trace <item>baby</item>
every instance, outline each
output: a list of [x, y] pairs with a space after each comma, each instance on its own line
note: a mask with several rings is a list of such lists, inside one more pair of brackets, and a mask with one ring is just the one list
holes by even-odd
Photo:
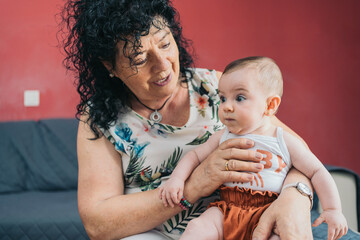
[[[313, 226], [317, 226], [324, 222], [328, 223], [328, 239], [337, 239], [346, 234], [347, 230], [347, 222], [342, 213], [340, 200], [336, 185], [331, 176], [319, 160], [299, 139], [273, 124], [270, 118], [277, 112], [281, 99], [283, 88], [282, 76], [279, 68], [272, 59], [265, 57], [250, 57], [234, 61], [226, 67], [219, 82], [219, 93], [220, 99], [219, 118], [226, 127], [212, 135], [206, 142], [184, 156], [173, 172], [170, 178], [160, 189], [160, 197], [167, 206], [177, 204], [184, 209], [192, 205], [183, 198], [184, 183], [195, 167], [217, 148], [217, 146], [228, 139], [235, 138], [244, 138], [251, 139], [255, 144], [252, 149], [263, 155], [262, 163], [264, 164], [263, 170], [257, 173], [252, 173], [253, 181], [246, 183], [225, 183], [220, 189], [220, 201], [211, 203], [208, 209], [198, 218], [191, 221], [180, 239], [251, 239], [254, 230], [262, 214], [266, 209], [277, 197], [281, 190], [290, 187], [289, 185], [283, 187], [283, 182], [291, 166], [295, 167], [310, 179], [319, 197], [323, 210], [319, 218], [314, 221]], [[233, 160], [225, 162], [225, 169], [228, 170]], [[271, 239], [280, 239], [274, 233]], [[312, 198], [310, 190], [308, 194]], [[303, 186], [299, 183], [298, 188]]]

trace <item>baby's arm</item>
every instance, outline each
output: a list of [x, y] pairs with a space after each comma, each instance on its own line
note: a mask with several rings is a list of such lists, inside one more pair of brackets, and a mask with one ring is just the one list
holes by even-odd
[[336, 239], [347, 233], [347, 223], [345, 218], [342, 213], [340, 197], [335, 183], [330, 174], [319, 160], [299, 139], [284, 131], [284, 138], [289, 151], [292, 162], [294, 167], [310, 178], [315, 190], [319, 197], [323, 210], [320, 216], [312, 225], [316, 227], [325, 221], [328, 225], [328, 239]]
[[224, 131], [222, 130], [213, 134], [207, 141], [188, 153], [181, 159], [172, 173], [169, 180], [168, 180], [160, 187], [159, 196], [163, 201], [164, 205], [174, 207], [174, 204], [178, 204], [183, 194], [184, 183], [189, 176], [196, 167], [212, 152], [218, 147], [221, 136]]

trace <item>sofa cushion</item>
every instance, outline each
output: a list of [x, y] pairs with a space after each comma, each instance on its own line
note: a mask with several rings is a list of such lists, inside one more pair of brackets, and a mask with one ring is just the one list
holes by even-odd
[[4, 194], [0, 195], [0, 239], [20, 239], [26, 240], [35, 239], [73, 239], [80, 240], [88, 238], [78, 213], [77, 202], [77, 192], [74, 190], [71, 191], [39, 192], [31, 192]]
[[74, 119], [49, 119], [45, 120], [35, 121], [0, 122], [0, 193], [30, 190], [51, 190], [76, 189], [77, 185], [77, 171], [76, 140], [78, 121]]

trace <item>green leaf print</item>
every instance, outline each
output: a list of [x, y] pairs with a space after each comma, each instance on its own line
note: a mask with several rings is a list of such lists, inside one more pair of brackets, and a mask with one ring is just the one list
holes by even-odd
[[161, 184], [161, 180], [160, 179], [156, 179], [156, 180], [146, 183], [147, 182], [142, 182], [142, 185], [140, 187], [142, 191], [146, 191], [156, 189]]
[[139, 171], [141, 172], [137, 175], [136, 182], [138, 182], [141, 190], [144, 191], [155, 189], [161, 184], [161, 182], [160, 177], [163, 175], [159, 172], [155, 171], [152, 170], [150, 166], [149, 166]]
[[160, 172], [164, 173], [163, 174], [163, 176], [169, 175], [172, 173], [180, 159], [183, 152], [183, 150], [179, 147], [177, 147], [173, 152], [171, 156], [169, 156], [168, 160], [163, 162], [163, 163], [161, 166]]
[[164, 223], [164, 228], [165, 228], [167, 232], [171, 232], [174, 228], [182, 232], [184, 231], [188, 223], [193, 219], [200, 216], [206, 209], [206, 206], [203, 206], [203, 201], [202, 201], [198, 203], [188, 209], [183, 211], [167, 221], [168, 222]]
[[171, 156], [161, 164], [160, 169], [157, 168], [154, 170], [149, 167], [143, 168], [145, 169], [140, 170], [136, 181], [139, 182], [141, 190], [144, 191], [155, 189], [161, 184], [161, 177], [164, 177], [170, 175], [175, 168], [182, 155], [183, 151], [180, 147], [177, 147], [173, 152]]
[[165, 130], [165, 131], [173, 133], [177, 130], [181, 130], [181, 128], [177, 127], [169, 126], [171, 125], [161, 124], [159, 122], [158, 126], [159, 124], [160, 128]]
[[183, 128], [179, 127], [172, 127], [174, 126], [164, 124], [151, 122], [150, 120], [147, 120], [148, 125], [152, 127], [150, 128], [155, 128], [157, 130], [157, 134], [160, 135], [162, 135], [168, 133], [173, 133], [178, 130], [180, 130]]
[[195, 138], [192, 142], [185, 144], [188, 145], [199, 145], [205, 143], [209, 138], [212, 134], [208, 131], [206, 131], [206, 133], [200, 137]]
[[198, 109], [199, 114], [203, 117], [205, 118], [206, 110], [204, 109]]
[[128, 167], [126, 170], [125, 174], [126, 184], [131, 184], [135, 178], [136, 177], [140, 175], [142, 169], [144, 168], [143, 165], [145, 161], [145, 159], [144, 157], [138, 158], [138, 154], [137, 154], [133, 151], [131, 151], [130, 155], [130, 159]]
[[212, 109], [212, 118], [211, 119], [217, 118], [215, 119], [218, 121], [219, 121], [218, 112], [218, 107], [217, 106], [213, 106]]

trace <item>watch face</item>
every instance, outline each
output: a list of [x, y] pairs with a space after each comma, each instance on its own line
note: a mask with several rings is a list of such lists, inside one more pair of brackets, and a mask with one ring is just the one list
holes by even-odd
[[298, 186], [297, 187], [299, 191], [307, 195], [311, 195], [311, 192], [308, 186], [302, 183], [298, 183]]

